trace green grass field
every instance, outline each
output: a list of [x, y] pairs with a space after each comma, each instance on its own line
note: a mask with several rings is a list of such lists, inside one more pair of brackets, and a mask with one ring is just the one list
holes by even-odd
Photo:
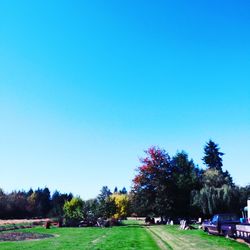
[[236, 242], [232, 240], [221, 237], [208, 235], [200, 230], [194, 230], [186, 231], [180, 230], [175, 226], [154, 226], [146, 227], [134, 221], [126, 221], [124, 226], [108, 228], [54, 228], [47, 230], [40, 227], [22, 230], [26, 232], [45, 233], [53, 234], [57, 237], [31, 241], [9, 242], [0, 242], [0, 250], [47, 250], [51, 249], [56, 250], [77, 250], [90, 249], [94, 250], [121, 249], [141, 249], [145, 250], [164, 249], [214, 249], [218, 250], [229, 249], [249, 249], [247, 245]]
[[158, 243], [158, 245], [162, 246], [161, 249], [170, 249], [179, 250], [186, 249], [219, 250], [231, 250], [238, 249], [236, 250], [250, 249], [246, 244], [239, 243], [231, 239], [227, 239], [221, 236], [208, 235], [201, 230], [180, 230], [178, 226], [151, 226], [146, 229], [151, 232], [152, 235]]

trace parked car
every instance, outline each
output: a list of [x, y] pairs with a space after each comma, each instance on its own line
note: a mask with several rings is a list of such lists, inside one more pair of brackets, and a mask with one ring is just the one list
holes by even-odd
[[207, 221], [204, 221], [202, 225], [202, 229], [206, 232], [211, 234], [222, 235], [226, 236], [227, 237], [235, 237], [236, 235], [236, 225], [240, 223], [240, 217], [235, 214], [217, 214], [213, 216], [211, 220]]

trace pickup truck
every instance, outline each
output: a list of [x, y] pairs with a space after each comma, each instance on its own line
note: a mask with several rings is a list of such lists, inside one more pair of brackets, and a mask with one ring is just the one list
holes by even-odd
[[206, 232], [210, 234], [223, 235], [227, 237], [235, 237], [236, 235], [236, 225], [239, 224], [240, 224], [240, 219], [237, 215], [233, 214], [217, 214], [213, 216], [211, 220], [207, 221], [204, 221], [202, 225], [202, 229]]

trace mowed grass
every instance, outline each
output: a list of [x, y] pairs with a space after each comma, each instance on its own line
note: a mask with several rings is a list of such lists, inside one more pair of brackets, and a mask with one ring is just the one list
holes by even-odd
[[200, 230], [181, 230], [176, 226], [152, 226], [146, 227], [136, 221], [126, 221], [123, 226], [118, 227], [106, 228], [54, 228], [47, 230], [40, 227], [22, 230], [17, 230], [19, 231], [54, 234], [56, 237], [36, 241], [4, 242], [0, 242], [0, 250], [39, 250], [41, 249], [46, 250], [50, 249], [57, 250], [89, 250], [87, 249], [96, 250], [98, 249], [103, 250], [122, 249], [126, 250], [141, 249], [149, 250], [182, 249], [212, 250], [235, 249], [239, 250], [250, 249], [247, 245], [222, 237], [209, 235]]
[[57, 237], [34, 241], [6, 242], [0, 242], [0, 250], [48, 250], [83, 250], [87, 249], [95, 250], [122, 249], [126, 250], [131, 249], [141, 249], [150, 250], [159, 249], [150, 234], [140, 225], [130, 221], [122, 226], [109, 228], [54, 228], [47, 230], [41, 227], [32, 229], [18, 230], [20, 231], [40, 233], [47, 233], [56, 235]]
[[196, 229], [192, 230], [180, 230], [178, 226], [174, 226], [166, 225], [164, 226], [153, 226], [147, 227], [148, 231], [153, 235], [156, 240], [161, 241], [166, 249], [182, 250], [183, 249], [191, 249], [214, 250], [245, 250], [250, 248], [246, 244], [237, 242], [237, 241], [220, 236], [209, 235], [201, 230]]

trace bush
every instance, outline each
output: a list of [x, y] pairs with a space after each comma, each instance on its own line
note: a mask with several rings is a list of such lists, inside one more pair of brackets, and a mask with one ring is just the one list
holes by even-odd
[[64, 205], [63, 211], [64, 209], [65, 222], [66, 226], [78, 226], [80, 222], [83, 218], [83, 201], [79, 198], [74, 198], [70, 201], [67, 201]]

